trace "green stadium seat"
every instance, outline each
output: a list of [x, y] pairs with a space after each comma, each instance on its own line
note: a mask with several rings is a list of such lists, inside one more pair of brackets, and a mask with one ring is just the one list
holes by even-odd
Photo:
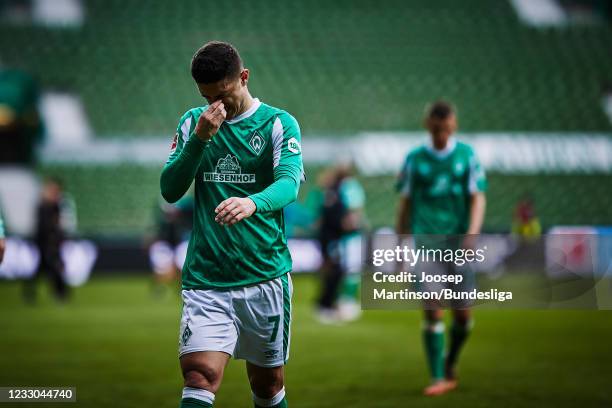
[[[239, 0], [229, 3], [203, 3], [196, 7], [179, 7], [164, 0], [150, 0], [145, 4], [115, 0], [87, 0], [87, 20], [83, 28], [63, 30], [5, 24], [0, 25], [0, 59], [4, 65], [21, 67], [37, 75], [43, 87], [67, 89], [80, 95], [98, 137], [146, 137], [172, 134], [181, 114], [190, 107], [202, 103], [189, 76], [189, 61], [195, 49], [209, 39], [228, 39], [241, 49], [247, 66], [252, 69], [251, 90], [262, 100], [285, 108], [299, 119], [304, 134], [349, 134], [369, 130], [420, 130], [423, 106], [434, 98], [445, 97], [458, 104], [462, 131], [590, 131], [611, 133], [612, 127], [600, 106], [602, 84], [612, 82], [611, 25], [575, 26], [564, 29], [537, 30], [521, 25], [507, 1], [473, 0], [384, 0], [374, 3], [364, 0], [286, 2], [281, 0], [262, 2]], [[132, 166], [99, 166], [78, 168], [68, 165], [41, 166], [43, 174], [56, 173], [63, 178], [77, 200], [83, 233], [136, 233], [150, 226], [153, 218], [140, 209], [154, 206], [157, 197], [159, 168]], [[545, 226], [561, 223], [611, 223], [612, 195], [606, 175], [541, 175], [519, 176], [492, 174], [487, 229], [507, 230], [513, 205], [523, 191], [532, 191]], [[392, 224], [392, 213], [381, 196], [391, 195], [392, 177], [363, 179], [368, 191], [368, 214], [375, 226]], [[228, 17], [236, 8], [242, 11], [240, 24], [228, 24]]]

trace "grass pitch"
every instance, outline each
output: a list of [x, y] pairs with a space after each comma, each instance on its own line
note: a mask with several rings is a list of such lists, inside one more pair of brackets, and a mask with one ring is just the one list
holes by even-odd
[[[476, 326], [460, 360], [460, 388], [452, 394], [434, 398], [421, 397], [421, 389], [428, 383], [420, 335], [420, 312], [367, 311], [360, 321], [340, 326], [323, 326], [314, 319], [312, 307], [318, 281], [312, 276], [294, 276], [294, 300], [291, 354], [286, 371], [288, 400], [292, 408], [383, 407], [591, 407], [612, 406], [612, 312], [584, 311], [478, 311], [475, 316]], [[98, 407], [177, 407], [182, 386], [177, 357], [180, 304], [178, 296], [170, 293], [163, 300], [152, 296], [149, 277], [127, 277], [95, 278], [83, 287], [76, 290], [70, 305], [57, 305], [47, 294], [46, 288], [39, 287], [39, 302], [33, 306], [22, 303], [20, 284], [13, 282], [0, 282], [0, 386], [76, 386], [77, 404], [47, 404], [43, 406]], [[251, 407], [251, 398], [242, 361], [230, 361], [215, 407]], [[29, 404], [13, 404], [22, 408]]]

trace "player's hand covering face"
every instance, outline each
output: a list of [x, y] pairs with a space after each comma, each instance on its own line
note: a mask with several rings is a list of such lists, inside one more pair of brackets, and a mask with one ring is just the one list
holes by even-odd
[[200, 93], [207, 101], [211, 106], [216, 102], [221, 101], [226, 111], [226, 119], [231, 120], [244, 109], [245, 93], [248, 93], [247, 88], [249, 73], [249, 69], [243, 69], [238, 77], [233, 79], [224, 79], [214, 83], [208, 84], [196, 84]]
[[216, 216], [215, 221], [222, 225], [226, 225], [231, 226], [242, 220], [251, 216], [256, 211], [256, 206], [250, 198], [231, 197], [220, 203], [215, 210]]
[[201, 114], [196, 125], [195, 132], [200, 139], [204, 141], [208, 141], [218, 132], [219, 128], [225, 119], [227, 114], [223, 102], [219, 100], [210, 105], [206, 111]]

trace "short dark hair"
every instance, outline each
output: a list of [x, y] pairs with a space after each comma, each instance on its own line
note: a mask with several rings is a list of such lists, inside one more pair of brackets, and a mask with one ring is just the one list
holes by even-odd
[[239, 75], [242, 68], [242, 61], [238, 52], [231, 44], [225, 42], [215, 41], [210, 41], [202, 46], [195, 54], [192, 59], [191, 66], [191, 73], [193, 78], [197, 83], [206, 84], [214, 83], [227, 78], [233, 79]]
[[446, 101], [442, 100], [438, 100], [433, 103], [427, 108], [426, 113], [426, 119], [437, 119], [444, 120], [456, 114], [456, 110], [452, 104]]

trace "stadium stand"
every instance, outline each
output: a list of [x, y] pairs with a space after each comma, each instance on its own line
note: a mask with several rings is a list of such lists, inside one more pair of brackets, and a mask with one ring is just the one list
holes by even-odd
[[[304, 132], [348, 132], [358, 130], [399, 130], [419, 128], [423, 105], [435, 97], [448, 97], [461, 108], [463, 130], [609, 131], [612, 125], [599, 107], [603, 83], [612, 83], [611, 25], [573, 26], [563, 29], [536, 30], [522, 25], [507, 1], [469, 0], [370, 1], [271, 1], [256, 3], [242, 0], [221, 4], [204, 3], [195, 7], [184, 7], [162, 0], [149, 0], [146, 5], [116, 0], [86, 0], [87, 19], [82, 28], [62, 30], [5, 24], [0, 27], [0, 57], [4, 64], [18, 66], [34, 72], [46, 88], [70, 89], [81, 95], [98, 136], [142, 136], [170, 134], [185, 107], [200, 104], [189, 75], [188, 62], [195, 49], [208, 39], [225, 39], [236, 43], [252, 73], [252, 89], [261, 99], [286, 108], [300, 119]], [[239, 21], [231, 18], [239, 11]]]
[[[358, 1], [238, 1], [181, 6], [162, 0], [150, 0], [146, 4], [113, 0], [87, 0], [85, 24], [79, 28], [54, 29], [3, 22], [0, 26], [0, 60], [5, 65], [23, 68], [37, 76], [43, 88], [70, 92], [81, 96], [96, 136], [115, 139], [172, 135], [178, 119], [186, 108], [201, 104], [188, 72], [189, 60], [195, 49], [208, 39], [225, 39], [236, 44], [252, 73], [251, 92], [267, 102], [285, 108], [297, 117], [305, 133], [345, 138], [360, 130], [419, 130], [424, 104], [442, 96], [459, 105], [462, 131], [611, 132], [612, 126], [601, 107], [603, 87], [612, 82], [612, 26], [608, 23], [539, 29], [523, 26], [507, 1], [472, 0]], [[76, 167], [72, 165], [42, 165], [38, 172], [61, 176], [77, 202], [82, 233], [139, 233], [152, 223], [151, 210], [157, 199], [159, 168], [132, 165]], [[492, 175], [486, 229], [508, 230], [513, 203], [525, 192], [533, 193], [544, 225], [611, 223], [612, 185], [606, 175]], [[388, 195], [393, 181], [388, 177], [363, 179], [368, 191], [368, 213], [373, 226], [390, 225], [393, 217], [383, 197]]]
[[[45, 166], [44, 173], [61, 177], [78, 205], [79, 229], [84, 234], [122, 235], [140, 233], [152, 225], [155, 206], [159, 197], [158, 179], [160, 169], [147, 166], [126, 165], [116, 166], [61, 166]], [[510, 230], [514, 206], [523, 195], [529, 194], [534, 197], [537, 213], [545, 228], [555, 225], [609, 224], [612, 219], [612, 184], [608, 175], [571, 174], [513, 175], [489, 174], [488, 208], [485, 229], [490, 232], [506, 232]], [[394, 197], [394, 178], [390, 176], [360, 177], [367, 194], [366, 211], [372, 228], [393, 225], [396, 203], [388, 198]], [[304, 199], [314, 183], [305, 183], [300, 192], [300, 200]], [[308, 180], [315, 180], [319, 169], [307, 167]]]

